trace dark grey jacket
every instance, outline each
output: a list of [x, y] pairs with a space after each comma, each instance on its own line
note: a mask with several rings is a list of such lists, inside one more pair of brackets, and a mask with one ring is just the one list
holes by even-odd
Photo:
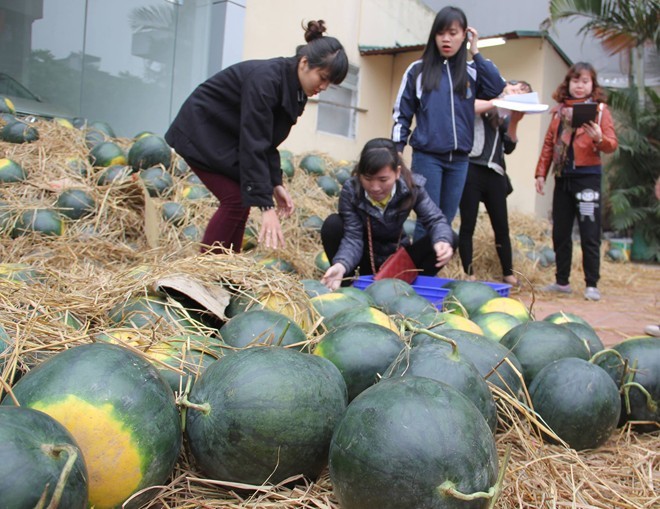
[[297, 58], [292, 57], [240, 62], [219, 72], [197, 87], [184, 103], [165, 136], [168, 143], [192, 166], [208, 172], [219, 173], [240, 183], [242, 201], [245, 206], [272, 206], [273, 187], [282, 184], [282, 176], [278, 147], [287, 137], [292, 127], [303, 112], [307, 99], [301, 88], [297, 73]]
[[429, 197], [424, 187], [426, 179], [421, 175], [413, 174], [416, 197], [415, 202], [405, 206], [412, 193], [403, 179], [398, 179], [395, 193], [383, 213], [368, 200], [357, 176], [353, 176], [344, 183], [339, 199], [338, 209], [344, 225], [344, 234], [337, 253], [331, 263], [342, 263], [348, 274], [355, 269], [368, 249], [366, 217], [371, 217], [374, 258], [378, 267], [396, 250], [402, 237], [403, 224], [413, 210], [416, 214], [417, 218], [429, 233], [432, 243], [442, 241], [452, 244], [454, 234], [444, 215]]

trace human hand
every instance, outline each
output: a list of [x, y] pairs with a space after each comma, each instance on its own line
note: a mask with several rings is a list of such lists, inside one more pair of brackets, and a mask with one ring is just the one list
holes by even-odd
[[285, 243], [277, 212], [275, 209], [270, 209], [262, 213], [262, 224], [258, 239], [258, 243], [264, 243], [267, 248], [277, 249], [280, 247], [284, 247]]
[[338, 289], [345, 274], [346, 270], [344, 266], [340, 263], [336, 263], [328, 268], [324, 275], [321, 279], [321, 283], [325, 285], [328, 288], [333, 291]]
[[439, 268], [447, 264], [451, 259], [453, 255], [453, 249], [450, 243], [442, 241], [438, 242], [433, 245], [436, 254], [436, 258], [437, 262], [435, 266]]
[[525, 114], [524, 112], [516, 111], [512, 110], [511, 112], [510, 119], [511, 123], [516, 123], [520, 121], [524, 116]]
[[597, 143], [601, 142], [603, 137], [601, 128], [595, 121], [591, 121], [582, 125], [586, 133]]
[[535, 184], [535, 188], [537, 193], [541, 195], [544, 195], [545, 178], [540, 176], [536, 177]]
[[478, 49], [478, 33], [476, 29], [472, 27], [468, 26], [466, 31], [468, 40], [470, 44], [469, 45], [469, 50], [473, 57], [475, 55], [479, 52]]
[[287, 190], [281, 185], [277, 185], [279, 186], [275, 186], [273, 193], [277, 208], [278, 214], [282, 217], [289, 217], [293, 212], [295, 208], [292, 199], [289, 194]]

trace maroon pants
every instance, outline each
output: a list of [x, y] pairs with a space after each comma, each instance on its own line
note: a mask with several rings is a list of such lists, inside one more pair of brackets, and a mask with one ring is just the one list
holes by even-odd
[[220, 201], [220, 205], [209, 221], [202, 240], [202, 252], [220, 252], [219, 246], [232, 250], [237, 253], [241, 251], [242, 242], [246, 225], [250, 211], [250, 207], [245, 207], [242, 203], [239, 183], [221, 174], [204, 171], [191, 166], [191, 170], [195, 173], [214, 196]]

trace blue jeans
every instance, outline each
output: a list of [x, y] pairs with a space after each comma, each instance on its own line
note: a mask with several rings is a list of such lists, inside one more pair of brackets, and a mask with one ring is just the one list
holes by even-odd
[[[469, 161], [466, 155], [453, 154], [454, 160], [449, 161], [449, 153], [444, 156], [417, 151], [413, 151], [412, 162], [412, 171], [425, 177], [426, 181], [425, 188], [431, 199], [441, 209], [449, 224], [453, 221], [458, 209], [466, 180]], [[414, 236], [415, 241], [426, 233], [422, 225], [418, 222], [415, 229]]]

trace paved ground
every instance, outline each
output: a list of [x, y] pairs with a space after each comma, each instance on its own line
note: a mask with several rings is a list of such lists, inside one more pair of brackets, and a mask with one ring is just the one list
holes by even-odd
[[511, 294], [512, 297], [518, 298], [531, 307], [536, 319], [542, 319], [553, 312], [562, 311], [575, 313], [585, 319], [593, 326], [605, 345], [613, 345], [628, 337], [644, 334], [643, 330], [646, 325], [660, 322], [660, 265], [641, 265], [623, 280], [604, 277], [599, 285], [602, 295], [601, 301], [597, 302], [586, 301], [583, 297], [584, 287], [575, 285], [573, 294], [564, 296], [555, 294], [532, 292], [527, 288], [523, 288], [520, 292]]

